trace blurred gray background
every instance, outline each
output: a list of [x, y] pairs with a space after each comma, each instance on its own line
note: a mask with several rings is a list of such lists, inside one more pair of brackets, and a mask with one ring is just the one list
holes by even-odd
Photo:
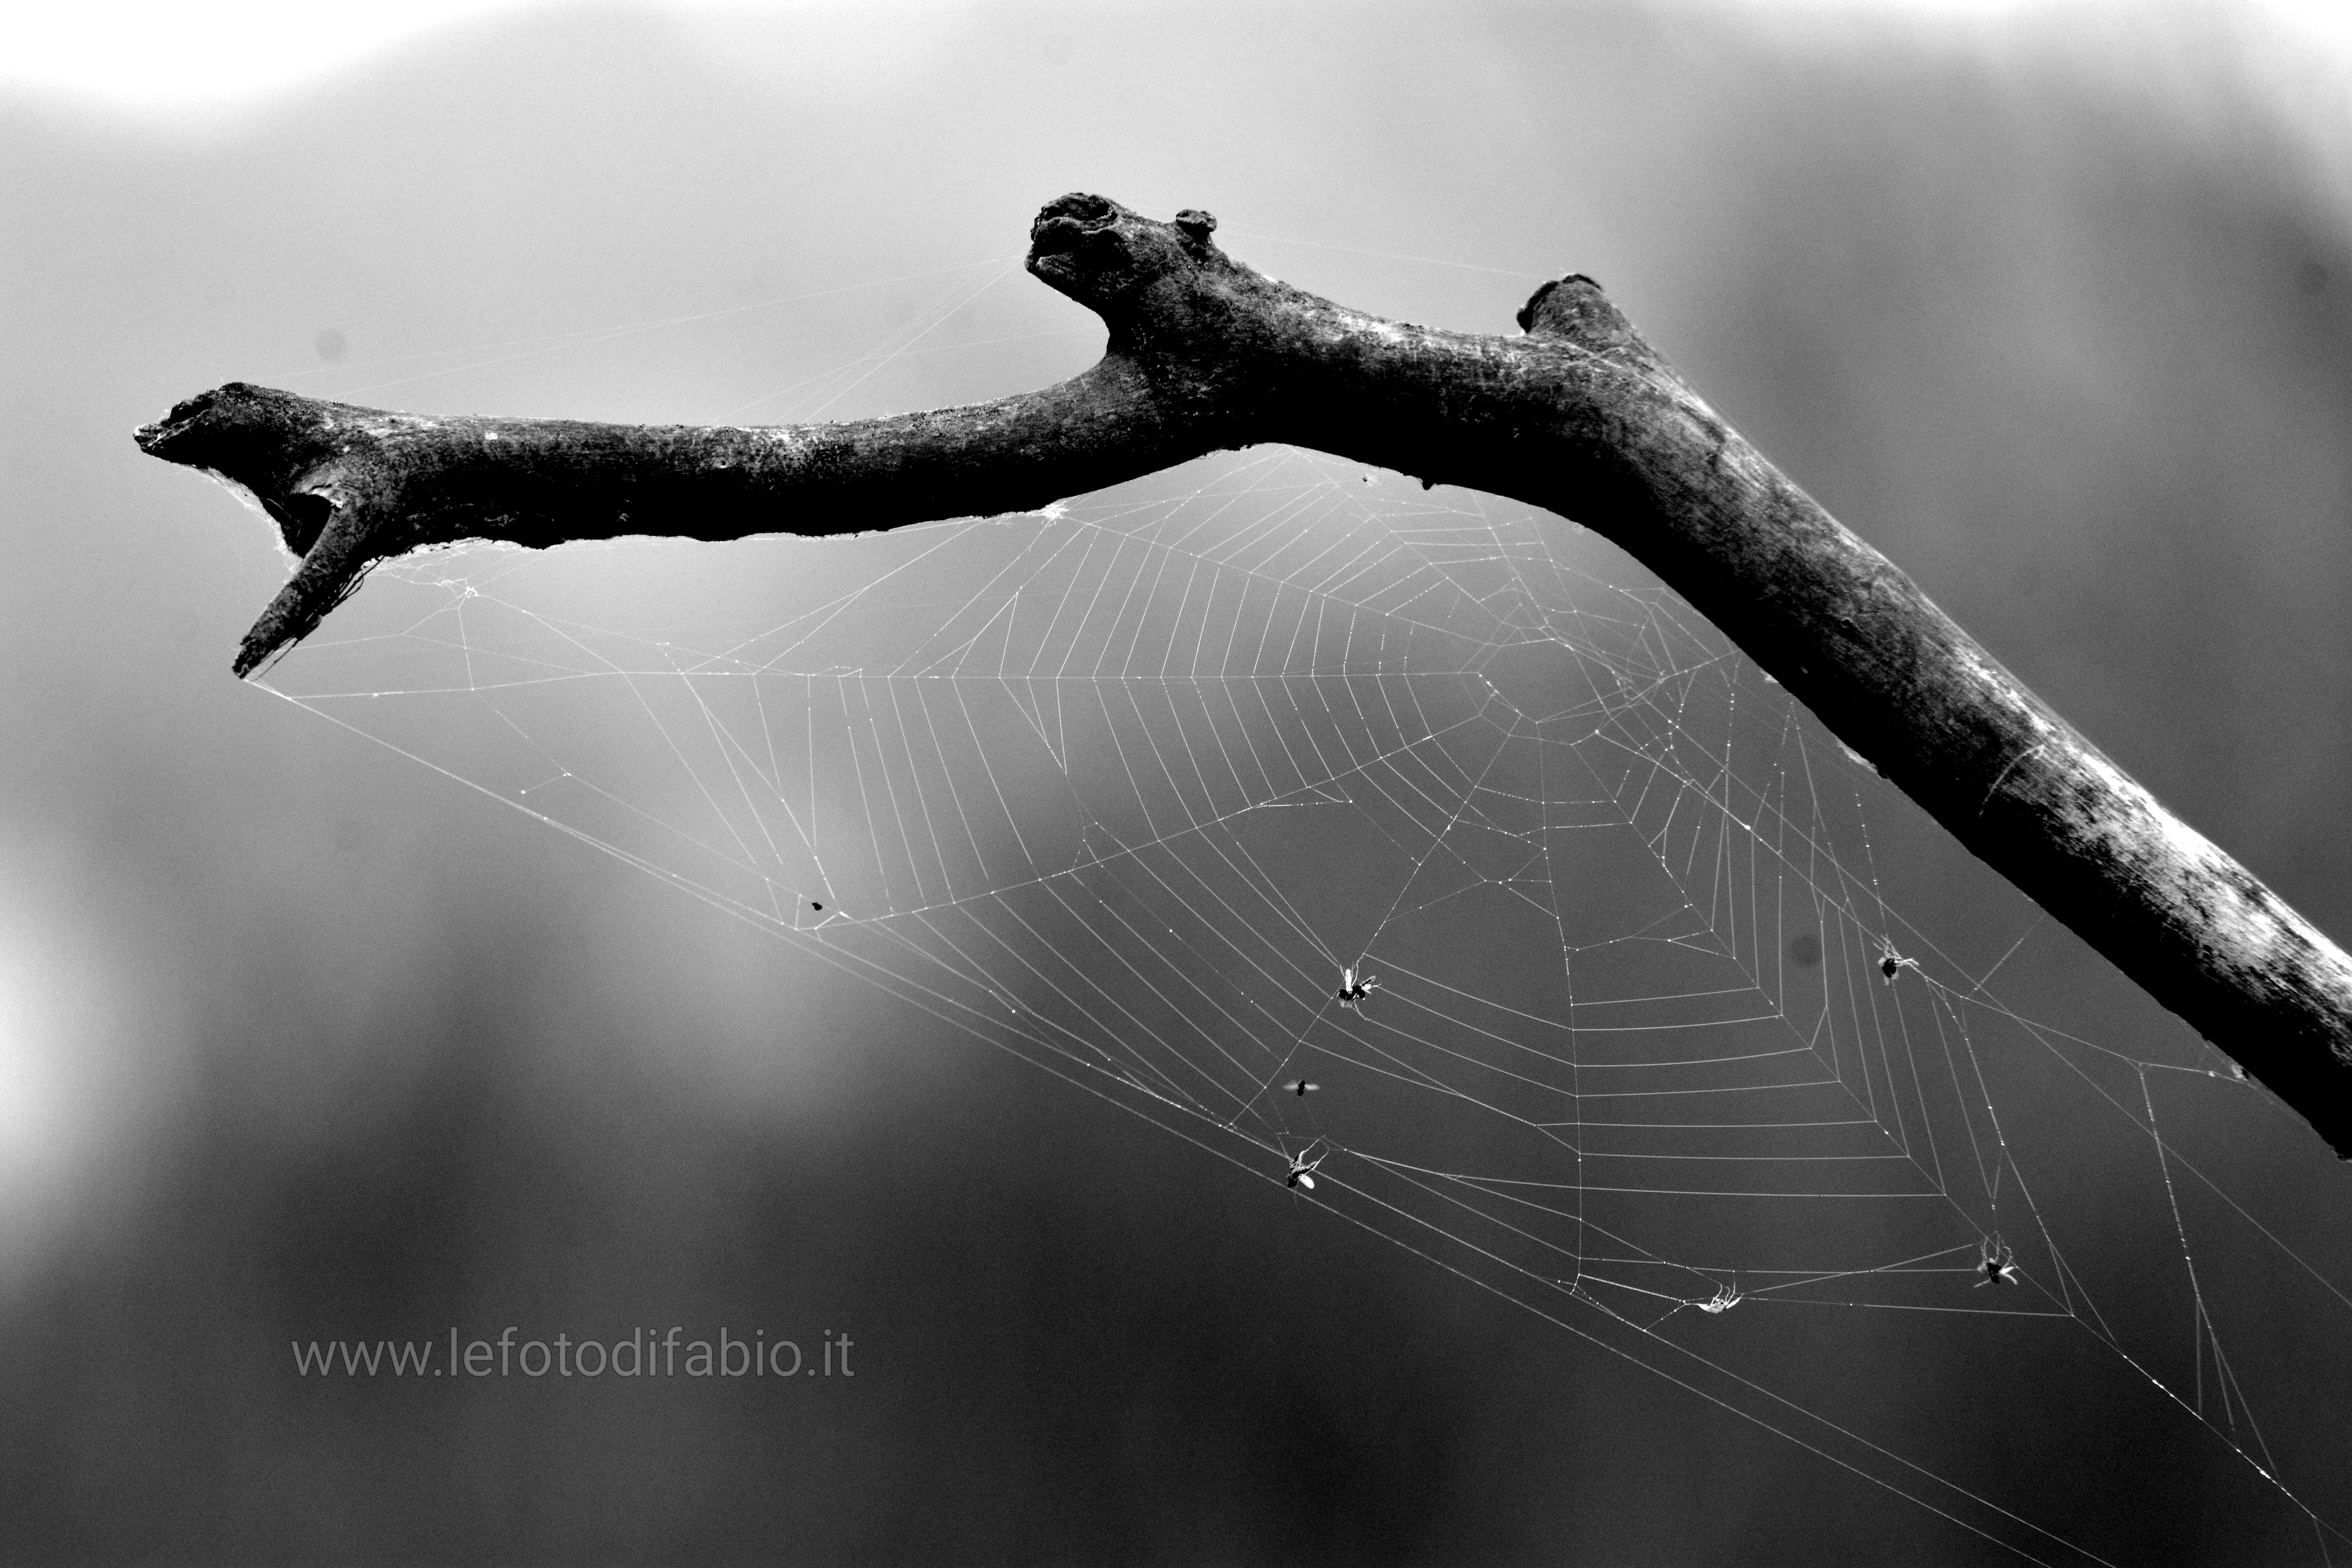
[[[773, 389], [866, 350], [939, 295], [937, 280], [780, 306], [762, 301], [1021, 252], [1041, 202], [1091, 189], [1155, 215], [1206, 206], [1232, 253], [1348, 304], [1455, 329], [1499, 331], [1542, 277], [1591, 272], [1721, 410], [2123, 763], [2338, 939], [2352, 935], [2352, 230], [2340, 164], [2343, 76], [2218, 8], [2017, 12], [1986, 24], [1803, 8], [1182, 5], [709, 16], [559, 5], [426, 36], [243, 111], [160, 121], [16, 91], [0, 102], [0, 327], [6, 346], [0, 882], [0, 1551], [8, 1561], [2008, 1562], [1987, 1544], [1365, 1237], [1310, 1224], [1229, 1168], [425, 770], [228, 678], [229, 651], [285, 570], [265, 527], [219, 489], [135, 453], [130, 427], [232, 377], [396, 406], [632, 418], [768, 418]], [[792, 1389], [297, 1380], [288, 1340], [638, 1321], [851, 1332], [859, 1376]], [[997, 395], [1076, 372], [1100, 346], [1086, 314], [1017, 273], [989, 291], [961, 334], [998, 347], [907, 359], [830, 407], [836, 416]], [[2194, 1490], [2087, 1528], [2133, 1562], [2227, 1561], [2231, 1521], [2198, 1510]], [[2345, 1178], [2275, 1121], [2277, 1200], [2341, 1259]], [[2001, 1411], [1953, 1415], [1924, 1384], [1916, 1421], [2004, 1440]], [[552, 350], [531, 340], [724, 310], [728, 315]]]

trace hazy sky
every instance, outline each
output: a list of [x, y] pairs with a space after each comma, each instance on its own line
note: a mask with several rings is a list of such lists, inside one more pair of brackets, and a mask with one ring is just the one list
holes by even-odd
[[[420, 0], [396, 7], [321, 8], [272, 0], [231, 0], [202, 8], [155, 4], [26, 8], [12, 26], [12, 48], [0, 68], [0, 79], [152, 112], [255, 104], [331, 73], [350, 68], [385, 48], [483, 19], [541, 9], [527, 0]], [[1746, 12], [1819, 26], [1843, 18], [1904, 17], [1955, 31], [2043, 14], [2052, 8], [2025, 0], [1678, 0], [1674, 7], [1689, 16]], [[2243, 0], [2232, 8], [2263, 34], [2318, 52], [2338, 74], [2352, 58], [2352, 24], [2330, 0]], [[823, 0], [670, 0], [662, 9], [724, 27], [747, 14], [841, 18], [863, 11], [928, 19], [985, 8], [952, 0], [884, 7]]]
[[[2016, 1554], [1684, 1389], [1654, 1344], [1627, 1361], [1297, 1199], [1273, 1172], [1217, 1159], [510, 807], [534, 779], [478, 705], [379, 702], [362, 728], [454, 771], [454, 779], [227, 675], [228, 652], [286, 571], [268, 529], [217, 487], [137, 455], [129, 429], [232, 377], [390, 407], [685, 420], [844, 416], [1002, 395], [1083, 369], [1100, 330], [1016, 267], [1036, 206], [1068, 189], [1218, 214], [1228, 250], [1298, 285], [1391, 316], [1496, 332], [1543, 278], [1591, 272], [1718, 408], [2121, 762], [2339, 938], [2351, 931], [2352, 245], [2340, 65], [2315, 8], [1253, 6], [762, 10], [481, 6], [39, 12], [0, 68], [0, 337], [17, 368], [0, 434], [13, 559], [0, 625], [0, 1553], [26, 1561], [357, 1559], [2011, 1562]], [[2109, 1097], [2138, 1093], [2130, 1061], [2203, 1062], [2200, 1046], [1857, 774], [1819, 791], [1845, 857], [1958, 974], [2000, 970], [2017, 1010], [2095, 1044], [2077, 1074], [2021, 1030], [1982, 1041], [2015, 1160], [2109, 1332], [2347, 1530], [2347, 1176], [2275, 1106], [2161, 1079], [2171, 1167]], [[1849, 1429], [2109, 1561], [2320, 1560], [2312, 1524], [2085, 1325], [1758, 1305], [1703, 1319], [1746, 1372]], [[301, 1379], [289, 1341], [658, 1322], [856, 1337], [859, 1378], [772, 1390]], [[475, 563], [467, 586], [601, 632], [740, 615], [759, 627], [898, 569], [889, 543]], [[1383, 865], [1370, 815], [1352, 837], [1268, 832], [1302, 923], [1343, 926]], [[908, 572], [823, 651], [846, 668], [977, 589]], [[674, 805], [619, 709], [582, 708], [565, 739]], [[371, 583], [320, 639], [383, 628], [442, 591], [434, 567]], [[1639, 569], [1559, 524], [1549, 556], [1638, 587]], [[1348, 477], [1391, 531], [1426, 498], [1380, 475]], [[948, 559], [959, 571], [1058, 537], [1036, 523]], [[368, 688], [419, 687], [437, 666], [421, 638]], [[1801, 1217], [1765, 1238], [1790, 1257], [1843, 1231]], [[2193, 1241], [2213, 1338], [2200, 1340], [2182, 1244]]]

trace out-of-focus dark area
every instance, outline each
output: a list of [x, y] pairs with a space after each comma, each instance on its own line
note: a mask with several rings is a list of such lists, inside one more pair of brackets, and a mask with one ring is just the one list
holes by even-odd
[[[561, 7], [426, 39], [247, 113], [175, 127], [22, 97], [0, 104], [0, 328], [6, 344], [0, 890], [0, 1556], [11, 1562], [386, 1561], [1979, 1562], [1994, 1548], [1375, 1239], [1307, 1219], [1278, 1192], [512, 812], [228, 676], [230, 651], [285, 572], [267, 525], [189, 473], [140, 457], [128, 432], [196, 390], [240, 378], [386, 406], [670, 420], [777, 418], [776, 390], [921, 321], [947, 265], [1019, 257], [1040, 203], [1090, 189], [1156, 215], [1208, 207], [1234, 255], [1349, 305], [1463, 330], [1504, 331], [1536, 281], [1591, 273], [1716, 405], [2136, 775], [2340, 940], [2352, 921], [2352, 228], [2292, 79], [2228, 11], [2021, 12], [1995, 24], [1626, 6], [1186, 6], [729, 17]], [[855, 1340], [856, 1375], [786, 1385], [298, 1378], [289, 1341], [494, 1336], [507, 1324], [606, 1339], [644, 1323]], [[1075, 373], [1099, 350], [1091, 318], [1016, 271], [980, 297], [955, 341], [997, 346], [903, 357], [824, 409], [834, 416], [995, 395]], [[2351, 1190], [2297, 1124], [2263, 1118], [2299, 1249], [2340, 1265]], [[2231, 1529], [2188, 1489], [2178, 1512], [2101, 1521], [2095, 1536], [2117, 1561], [2214, 1561]], [[1925, 1380], [1901, 1429], [2003, 1442], [2013, 1423]], [[1904, 889], [1915, 921], [1967, 923], [1961, 891]], [[2115, 984], [2079, 956], [2053, 994], [2095, 999]]]

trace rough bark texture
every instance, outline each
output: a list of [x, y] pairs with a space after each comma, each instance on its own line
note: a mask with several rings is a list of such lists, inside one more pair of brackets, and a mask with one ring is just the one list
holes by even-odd
[[310, 631], [377, 561], [435, 543], [495, 539], [535, 547], [625, 534], [730, 539], [760, 532], [829, 534], [1037, 507], [1225, 447], [1280, 441], [1515, 498], [1576, 518], [1650, 566], [1958, 837], [2307, 1118], [2340, 1155], [2352, 1159], [2352, 959], [2231, 858], [2178, 819], [2029, 691], [1880, 554], [1839, 524], [1733, 431], [1653, 352], [1589, 279], [1547, 283], [1520, 312], [1521, 338], [1449, 333], [1360, 314], [1264, 277], [1220, 251], [1204, 212], [1159, 224], [1098, 196], [1068, 195], [1045, 207], [1034, 225], [1030, 272], [1104, 317], [1110, 341], [1099, 364], [1061, 385], [993, 403], [843, 424], [775, 427], [642, 426], [388, 413], [233, 383], [184, 403], [136, 437], [151, 455], [215, 472], [257, 498], [302, 563], [245, 640], [235, 668], [243, 676]]

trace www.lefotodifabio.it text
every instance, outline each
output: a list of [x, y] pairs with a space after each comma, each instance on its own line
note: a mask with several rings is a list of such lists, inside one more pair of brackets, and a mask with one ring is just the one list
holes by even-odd
[[490, 1376], [562, 1377], [748, 1377], [855, 1376], [849, 1363], [854, 1342], [847, 1334], [823, 1330], [814, 1353], [805, 1353], [797, 1342], [755, 1331], [751, 1339], [736, 1338], [722, 1325], [714, 1340], [683, 1338], [684, 1329], [674, 1325], [665, 1331], [638, 1329], [609, 1342], [557, 1334], [549, 1339], [519, 1339], [520, 1328], [509, 1325], [496, 1340], [463, 1340], [454, 1326], [443, 1341], [289, 1341], [298, 1376]]

